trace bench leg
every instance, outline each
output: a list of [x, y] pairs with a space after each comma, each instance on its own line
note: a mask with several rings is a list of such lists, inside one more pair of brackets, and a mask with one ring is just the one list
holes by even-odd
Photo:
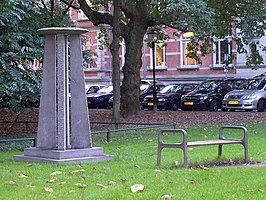
[[161, 161], [161, 154], [162, 148], [158, 146], [158, 154], [157, 161], [157, 165], [160, 165]]
[[222, 145], [218, 145], [218, 159], [221, 159], [222, 153]]
[[244, 145], [244, 160], [247, 164], [248, 160], [248, 146], [246, 145]]
[[185, 147], [181, 150], [183, 150], [184, 156], [184, 165], [187, 169], [188, 167], [188, 154], [187, 147]]

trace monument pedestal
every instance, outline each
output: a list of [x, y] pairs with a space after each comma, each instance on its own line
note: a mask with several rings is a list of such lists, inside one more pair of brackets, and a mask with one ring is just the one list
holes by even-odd
[[[15, 155], [13, 160], [29, 162], [69, 163], [90, 162], [97, 162], [115, 159], [110, 155], [105, 155], [102, 147], [92, 147], [88, 108], [85, 90], [85, 84], [82, 60], [81, 43], [81, 34], [88, 32], [88, 30], [79, 28], [68, 28], [55, 27], [51, 28], [44, 28], [37, 31], [45, 35], [45, 45], [43, 69], [41, 94], [36, 148], [28, 148], [24, 150], [24, 155]], [[71, 93], [71, 102], [70, 100], [69, 90]], [[67, 52], [70, 51], [70, 56]]]
[[28, 148], [24, 149], [24, 155], [17, 155], [13, 157], [17, 161], [31, 162], [42, 163], [62, 163], [66, 164], [71, 163], [94, 162], [98, 162], [103, 161], [112, 160], [115, 158], [111, 155], [104, 155], [104, 151], [103, 148], [99, 147], [91, 147], [93, 148], [80, 149], [58, 150], [48, 150], [37, 148]]

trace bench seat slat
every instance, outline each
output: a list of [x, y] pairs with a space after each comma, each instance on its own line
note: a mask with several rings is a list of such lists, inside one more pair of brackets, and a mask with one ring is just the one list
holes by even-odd
[[188, 142], [187, 145], [188, 147], [195, 146], [201, 146], [212, 145], [227, 144], [231, 144], [244, 143], [240, 140], [205, 140], [207, 141], [202, 141]]

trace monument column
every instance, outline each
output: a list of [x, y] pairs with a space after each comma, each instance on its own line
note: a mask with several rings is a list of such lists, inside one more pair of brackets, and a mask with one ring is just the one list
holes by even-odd
[[[81, 34], [88, 32], [86, 29], [76, 28], [52, 27], [54, 28], [45, 28], [38, 30], [40, 34], [45, 34], [45, 47], [41, 95], [39, 115], [37, 139], [37, 146], [33, 148], [28, 148], [24, 149], [24, 155], [17, 155], [13, 158], [18, 161], [35, 162], [75, 163], [82, 162], [95, 162], [107, 160], [114, 160], [113, 156], [104, 154], [103, 148], [99, 147], [92, 147], [91, 134], [89, 122], [89, 116], [85, 91], [85, 83], [82, 62], [82, 55], [80, 37]], [[68, 47], [70, 50], [70, 55], [68, 55]], [[69, 95], [69, 90], [72, 93], [70, 98]], [[70, 75], [70, 85], [69, 82], [69, 73]], [[71, 106], [69, 102], [71, 98]], [[70, 45], [67, 44], [69, 40]], [[70, 59], [70, 66], [68, 61]], [[69, 118], [71, 115], [71, 121]]]

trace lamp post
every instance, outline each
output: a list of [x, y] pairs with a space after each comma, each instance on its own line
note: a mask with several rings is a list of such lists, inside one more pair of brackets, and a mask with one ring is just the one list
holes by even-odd
[[151, 42], [152, 53], [153, 69], [153, 110], [156, 111], [157, 111], [157, 101], [156, 86], [155, 79], [156, 81], [155, 74], [155, 43], [157, 39], [158, 35], [158, 33], [154, 30], [149, 30], [151, 31], [147, 32], [148, 37]]

